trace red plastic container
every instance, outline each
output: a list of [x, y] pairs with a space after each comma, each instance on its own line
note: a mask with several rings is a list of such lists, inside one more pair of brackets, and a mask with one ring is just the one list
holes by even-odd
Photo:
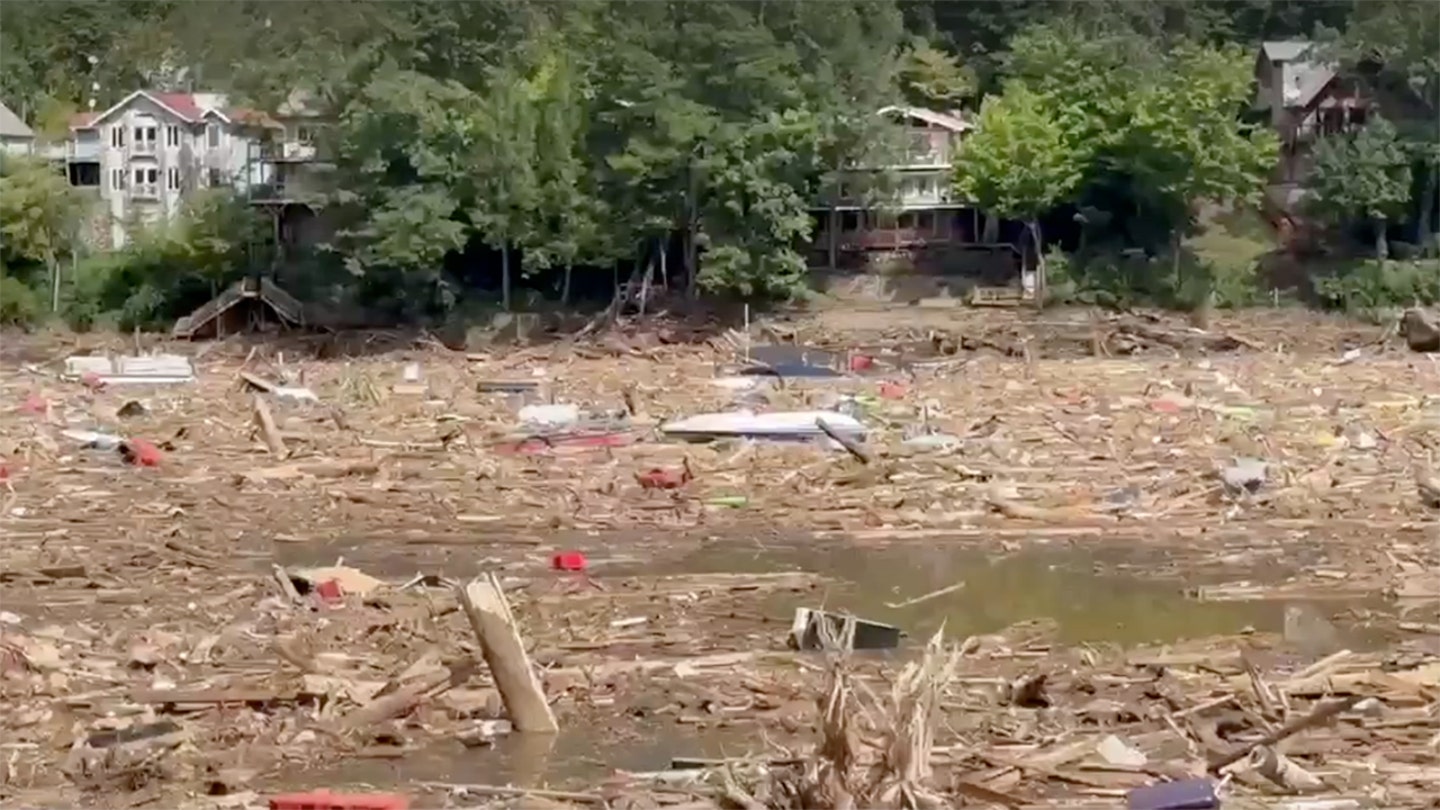
[[315, 588], [315, 593], [323, 602], [332, 603], [340, 601], [343, 597], [343, 591], [338, 580], [331, 579], [317, 584]]
[[124, 460], [128, 463], [136, 466], [149, 467], [156, 467], [160, 465], [163, 457], [159, 449], [149, 442], [142, 439], [130, 439], [120, 445], [120, 452]]
[[575, 551], [556, 553], [552, 559], [552, 569], [560, 571], [584, 571], [589, 563], [583, 553]]
[[269, 798], [269, 810], [408, 810], [409, 805], [406, 797], [393, 794], [334, 794], [324, 790], [318, 790], [307, 793], [287, 794]]

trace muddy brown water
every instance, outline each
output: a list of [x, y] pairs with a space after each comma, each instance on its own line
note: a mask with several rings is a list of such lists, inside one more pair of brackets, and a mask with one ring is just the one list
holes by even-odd
[[[1184, 588], [1245, 578], [1258, 584], [1281, 580], [1309, 561], [1302, 552], [1223, 565], [1186, 565], [1170, 550], [1042, 544], [1004, 555], [940, 542], [866, 546], [830, 540], [777, 544], [727, 537], [684, 544], [657, 538], [649, 549], [631, 539], [594, 538], [569, 544], [587, 550], [594, 577], [802, 571], [824, 575], [831, 584], [817, 592], [761, 597], [755, 610], [777, 619], [777, 631], [799, 605], [840, 610], [901, 627], [914, 645], [942, 627], [950, 638], [995, 632], [1020, 621], [1053, 619], [1060, 642], [1132, 645], [1256, 631], [1282, 633], [1287, 600], [1200, 602], [1186, 596]], [[505, 737], [490, 749], [466, 749], [456, 743], [437, 744], [397, 761], [353, 761], [305, 778], [311, 784], [392, 785], [421, 782], [506, 784], [584, 788], [616, 770], [664, 770], [675, 756], [718, 758], [774, 752], [755, 726], [699, 730], [670, 719], [601, 716], [592, 711], [570, 719], [564, 733], [551, 742]], [[333, 562], [337, 554], [379, 576], [407, 576], [419, 570], [461, 578], [485, 564], [485, 553], [450, 550], [417, 558], [413, 548], [396, 555], [370, 548], [323, 546], [289, 551], [293, 562]], [[1329, 616], [1348, 607], [1374, 607], [1374, 599], [1347, 599], [1305, 606]], [[1347, 632], [1342, 640], [1354, 649], [1367, 649], [1380, 641], [1361, 632]], [[518, 573], [531, 564], [543, 570], [547, 556], [538, 550], [506, 569]], [[959, 582], [965, 586], [942, 595], [905, 604]]]
[[[1252, 552], [1225, 557], [1224, 549], [1210, 549], [1203, 559], [1188, 560], [1173, 548], [1037, 542], [1014, 552], [998, 553], [968, 544], [913, 542], [879, 545], [799, 538], [777, 543], [728, 534], [705, 541], [605, 536], [570, 539], [558, 546], [583, 550], [589, 559], [591, 577], [672, 576], [723, 573], [809, 572], [823, 576], [831, 583], [817, 594], [778, 593], [756, 601], [757, 611], [787, 623], [797, 606], [834, 610], [901, 627], [911, 639], [922, 641], [943, 626], [949, 638], [996, 632], [1014, 623], [1042, 618], [1056, 621], [1059, 642], [1132, 645], [1167, 642], [1246, 631], [1281, 632], [1285, 608], [1296, 600], [1198, 601], [1186, 595], [1186, 589], [1243, 580], [1262, 585], [1279, 582], [1305, 567], [1325, 562], [1320, 553], [1286, 549], [1283, 557]], [[378, 577], [403, 578], [421, 572], [459, 578], [474, 576], [487, 567], [499, 567], [516, 576], [548, 571], [549, 549], [525, 553], [522, 558], [485, 549], [399, 547], [365, 542], [278, 547], [283, 564], [326, 565], [340, 558]], [[1375, 607], [1378, 600], [1348, 598], [1309, 605], [1329, 615], [1350, 607]], [[922, 598], [962, 581], [964, 586], [945, 594]]]

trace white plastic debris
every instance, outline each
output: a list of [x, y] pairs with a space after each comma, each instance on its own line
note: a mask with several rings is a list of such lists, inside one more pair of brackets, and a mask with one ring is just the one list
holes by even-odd
[[528, 427], [543, 428], [562, 428], [577, 424], [580, 419], [580, 411], [578, 406], [573, 404], [531, 404], [521, 408], [518, 415], [520, 422]]
[[194, 368], [189, 358], [174, 354], [166, 355], [122, 357], [112, 358], [105, 356], [73, 356], [66, 359], [64, 377], [77, 379], [92, 375], [105, 385], [146, 384], [173, 384], [193, 382], [195, 378]]
[[1221, 471], [1222, 479], [1227, 487], [1236, 490], [1243, 490], [1251, 493], [1255, 492], [1265, 483], [1268, 465], [1262, 460], [1251, 458], [1238, 458], [1228, 467]]

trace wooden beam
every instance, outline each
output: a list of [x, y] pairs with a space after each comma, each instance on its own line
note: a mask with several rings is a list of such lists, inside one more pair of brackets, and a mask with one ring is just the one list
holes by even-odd
[[491, 573], [457, 589], [457, 596], [478, 639], [483, 657], [490, 671], [516, 732], [552, 733], [558, 732], [558, 726], [525, 651], [519, 631], [498, 579]]

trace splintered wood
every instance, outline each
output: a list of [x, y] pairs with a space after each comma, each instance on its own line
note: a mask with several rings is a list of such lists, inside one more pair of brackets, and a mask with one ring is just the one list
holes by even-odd
[[482, 655], [490, 670], [516, 730], [522, 732], [555, 733], [558, 727], [542, 687], [535, 675], [511, 610], [498, 579], [493, 574], [485, 578], [473, 580], [457, 592], [465, 612], [479, 642]]
[[[730, 347], [689, 343], [682, 323], [626, 323], [600, 339], [464, 356], [396, 332], [306, 338], [265, 346], [213, 343], [199, 354], [195, 381], [126, 391], [63, 381], [58, 362], [0, 367], [0, 739], [0, 807], [164, 806], [192, 810], [263, 805], [265, 794], [315, 788], [404, 791], [418, 807], [478, 798], [710, 810], [722, 806], [801, 808], [962, 804], [1030, 808], [1118, 807], [1133, 789], [1194, 779], [1220, 790], [1226, 807], [1423, 807], [1439, 793], [1440, 420], [1435, 363], [1373, 327], [1283, 311], [1238, 315], [1216, 310], [1203, 330], [1164, 315], [907, 309], [822, 313], [753, 335], [822, 350], [867, 373], [820, 379], [738, 377]], [[681, 446], [655, 430], [662, 419], [743, 409], [858, 413], [867, 437], [806, 444], [735, 440]], [[789, 650], [786, 624], [800, 607], [918, 634], [964, 623], [969, 637], [925, 655], [911, 636], [888, 658], [853, 655], [840, 674], [822, 654]], [[1000, 576], [1001, 559], [1045, 548], [1074, 551], [1077, 568], [1147, 580], [1145, 597], [1088, 612], [1082, 628], [1032, 615], [1092, 601]], [[1224, 618], [1150, 632], [1152, 595]], [[138, 438], [165, 450], [160, 468], [126, 467], [114, 446]], [[1123, 649], [1105, 628], [1205, 637]], [[6, 341], [6, 350], [59, 359], [76, 352], [35, 335]], [[563, 425], [522, 424], [522, 407], [558, 404]], [[504, 785], [466, 784], [460, 774], [493, 771]], [[589, 777], [618, 763], [639, 763], [646, 772]], [[1026, 592], [1011, 605], [990, 604], [995, 592]], [[1263, 468], [1251, 487], [1226, 472]], [[566, 752], [599, 751], [578, 767]]]

